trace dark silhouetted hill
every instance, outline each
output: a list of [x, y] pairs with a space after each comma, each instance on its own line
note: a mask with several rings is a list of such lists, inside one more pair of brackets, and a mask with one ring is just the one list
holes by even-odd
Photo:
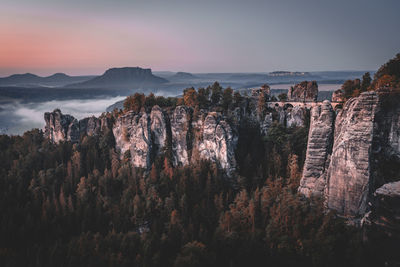
[[16, 74], [6, 77], [0, 79], [0, 86], [23, 86], [27, 87], [46, 86], [63, 86], [71, 83], [82, 82], [93, 78], [93, 76], [70, 76], [63, 73], [57, 73], [47, 77], [42, 77], [34, 74], [28, 73], [23, 74]]
[[126, 89], [135, 88], [144, 88], [156, 85], [158, 85], [169, 82], [166, 79], [153, 75], [151, 69], [145, 69], [138, 67], [125, 67], [123, 68], [113, 68], [109, 69], [102, 75], [81, 83], [74, 84], [68, 85], [68, 87], [85, 88], [128, 88]]

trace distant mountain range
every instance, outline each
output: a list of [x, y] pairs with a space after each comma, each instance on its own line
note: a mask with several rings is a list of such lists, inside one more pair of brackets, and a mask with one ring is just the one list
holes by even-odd
[[72, 83], [81, 82], [88, 80], [95, 76], [70, 76], [63, 73], [56, 73], [50, 76], [44, 77], [29, 73], [23, 74], [16, 74], [6, 77], [0, 79], [0, 86], [21, 86], [30, 87], [45, 86], [43, 87], [50, 86], [61, 86]]
[[157, 85], [168, 83], [168, 80], [157, 76], [153, 75], [151, 69], [145, 69], [138, 67], [126, 67], [122, 68], [113, 68], [109, 69], [102, 75], [80, 83], [71, 84], [65, 87], [74, 88], [108, 88], [106, 87], [115, 88], [122, 88], [131, 89], [146, 88]]

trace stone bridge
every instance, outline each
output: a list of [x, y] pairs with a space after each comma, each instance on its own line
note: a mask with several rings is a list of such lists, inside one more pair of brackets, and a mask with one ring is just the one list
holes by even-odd
[[[308, 109], [310, 109], [315, 106], [318, 106], [322, 104], [322, 100], [321, 102], [309, 101], [271, 101], [273, 102], [268, 102], [266, 103], [267, 107], [271, 108], [279, 106], [280, 107], [296, 107], [294, 106], [304, 107]], [[343, 103], [341, 102], [330, 102], [333, 108], [335, 109], [337, 105], [343, 105]]]

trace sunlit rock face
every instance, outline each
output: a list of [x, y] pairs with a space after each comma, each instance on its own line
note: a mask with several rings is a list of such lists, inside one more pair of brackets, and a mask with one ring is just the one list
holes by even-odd
[[215, 112], [210, 112], [205, 119], [203, 127], [203, 137], [198, 146], [200, 158], [207, 159], [217, 163], [221, 168], [226, 170], [230, 173], [232, 173], [236, 166], [236, 162], [234, 152], [237, 142], [237, 138], [234, 134], [230, 125], [225, 121], [221, 115]]
[[157, 105], [152, 108], [150, 115], [150, 121], [151, 123], [150, 128], [152, 136], [154, 152], [155, 154], [159, 154], [165, 146], [166, 145], [167, 133], [166, 117], [164, 114], [163, 110]]
[[175, 108], [175, 109], [172, 115], [171, 122], [172, 144], [173, 158], [173, 162], [174, 166], [180, 166], [189, 164], [188, 143], [190, 136], [191, 118], [190, 109], [184, 106], [179, 106]]
[[[307, 196], [314, 195], [319, 195], [324, 197], [327, 208], [335, 210], [341, 215], [349, 218], [360, 219], [374, 207], [374, 193], [376, 189], [389, 182], [400, 180], [400, 107], [398, 103], [399, 96], [395, 94], [390, 94], [371, 92], [364, 92], [359, 96], [348, 100], [336, 116], [334, 127], [332, 129], [333, 115], [332, 108], [324, 104], [313, 109], [311, 113], [311, 123], [306, 158], [299, 192]], [[329, 140], [334, 131], [333, 143]], [[332, 146], [332, 153], [328, 147]]]
[[316, 81], [304, 81], [298, 84], [297, 84], [289, 89], [288, 94], [288, 100], [291, 101], [317, 101], [318, 93], [318, 86]]
[[52, 112], [46, 112], [44, 115], [45, 123], [44, 132], [44, 136], [54, 143], [58, 143], [64, 141], [79, 142], [81, 135], [91, 136], [98, 135], [102, 132], [110, 130], [112, 124], [109, 118], [105, 116], [101, 116], [98, 118], [93, 116], [91, 117], [85, 118], [79, 121], [70, 115], [64, 114], [58, 109], [57, 109]]
[[45, 124], [44, 133], [45, 137], [55, 143], [60, 143], [58, 142], [65, 141], [78, 142], [80, 137], [79, 128], [79, 122], [73, 116], [61, 114], [61, 110], [57, 109], [52, 112], [47, 112], [44, 114]]
[[319, 196], [323, 195], [326, 183], [325, 178], [325, 172], [328, 167], [329, 162], [329, 158], [331, 151], [333, 142], [334, 120], [335, 114], [329, 101], [325, 100], [322, 105], [313, 107], [311, 111], [310, 127], [307, 146], [306, 159], [304, 165], [303, 174], [300, 183], [299, 192], [307, 196], [315, 195]]
[[374, 121], [379, 99], [375, 93], [363, 93], [359, 97], [350, 99], [339, 113], [336, 119], [334, 141], [330, 165], [327, 172], [327, 178], [326, 199], [328, 208], [333, 209], [346, 216], [358, 216], [364, 214], [367, 209], [367, 204], [371, 182], [371, 153], [374, 130]]
[[122, 157], [127, 155], [126, 154], [128, 150], [130, 153], [130, 158], [133, 165], [137, 167], [148, 168], [150, 165], [150, 160], [152, 144], [151, 139], [150, 126], [149, 117], [147, 113], [143, 112], [138, 113], [132, 112], [128, 112], [117, 119], [115, 123], [113, 128], [113, 132], [116, 143], [116, 148], [120, 153]]

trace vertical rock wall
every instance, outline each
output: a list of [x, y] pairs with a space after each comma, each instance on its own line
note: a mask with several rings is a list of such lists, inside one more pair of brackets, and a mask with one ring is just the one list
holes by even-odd
[[376, 110], [378, 103], [378, 96], [373, 92], [366, 92], [357, 97], [347, 101], [342, 111], [340, 111], [336, 119], [334, 140], [332, 154], [330, 164], [327, 173], [326, 199], [327, 207], [336, 211], [345, 216], [357, 216], [362, 215], [366, 212], [368, 199], [370, 192], [370, 178], [371, 171], [370, 166], [372, 142], [374, 131], [374, 121]]
[[310, 126], [307, 146], [306, 159], [304, 165], [303, 174], [300, 183], [299, 192], [307, 196], [313, 195], [322, 196], [323, 194], [326, 183], [325, 178], [325, 172], [329, 163], [328, 159], [330, 155], [332, 147], [335, 114], [330, 103], [326, 100], [322, 105], [313, 107], [311, 111]]

